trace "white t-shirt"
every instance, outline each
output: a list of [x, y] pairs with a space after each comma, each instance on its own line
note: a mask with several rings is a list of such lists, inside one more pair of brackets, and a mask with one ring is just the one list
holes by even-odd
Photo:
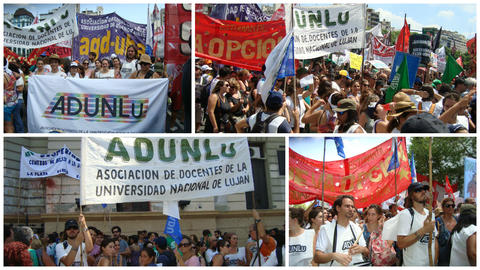
[[68, 77], [67, 76], [64, 72], [60, 71], [60, 69], [57, 69], [59, 70], [55, 73], [54, 73], [50, 71], [47, 75], [56, 76], [60, 76], [64, 78]]
[[111, 79], [115, 78], [115, 74], [113, 69], [109, 69], [108, 72], [104, 73], [103, 73], [99, 71], [95, 73], [95, 78], [102, 79], [107, 79], [111, 78]]
[[[300, 128], [304, 128], [305, 127], [305, 123], [302, 122], [302, 118], [304, 117], [306, 110], [306, 108], [303, 100], [302, 95], [298, 95], [298, 98], [299, 104], [296, 105], [300, 107], [299, 113], [299, 117], [300, 121], [299, 126]], [[291, 119], [290, 124], [291, 128], [293, 129], [295, 123], [295, 119], [294, 118], [293, 113], [291, 113], [294, 109], [294, 104], [292, 98], [289, 96], [287, 96], [286, 99], [286, 105], [287, 105], [289, 109], [290, 119]]]
[[[276, 254], [276, 248], [272, 249], [268, 256], [264, 256], [261, 251], [260, 254], [261, 266], [277, 266], [278, 262], [278, 260]], [[251, 258], [250, 266], [260, 266], [259, 261], [257, 257], [257, 251], [258, 253], [257, 245], [253, 245], [250, 250], [252, 253], [252, 260]], [[263, 241], [264, 240], [260, 239], [259, 245], [261, 249], [265, 247], [262, 247]], [[275, 247], [276, 245], [276, 240], [272, 240], [275, 241]]]
[[[15, 89], [17, 89], [17, 87], [22, 86], [24, 86], [24, 80], [22, 76], [21, 76], [16, 80]], [[18, 100], [23, 100], [23, 96], [19, 91], [18, 96]]]
[[[346, 227], [339, 225], [337, 227], [337, 236], [336, 253], [348, 254], [350, 248], [354, 243], [359, 236], [360, 238], [357, 245], [365, 247], [366, 243], [363, 236], [362, 229], [358, 225], [351, 221], [349, 221], [349, 225]], [[321, 226], [320, 231], [317, 237], [316, 250], [322, 251], [324, 253], [333, 253], [333, 242], [335, 230], [336, 220], [332, 220], [332, 222], [326, 224]], [[356, 254], [352, 256], [352, 260], [349, 266], [352, 266], [356, 263], [360, 263], [364, 261], [362, 254]], [[336, 261], [334, 261], [332, 266], [342, 266]]]
[[313, 247], [313, 241], [315, 236], [315, 232], [312, 228], [311, 230], [305, 230], [301, 235], [294, 237], [289, 237], [289, 266], [311, 266], [311, 260], [312, 262], [314, 252]]
[[[421, 97], [418, 95], [411, 95], [410, 98], [411, 101], [414, 102], [417, 109], [427, 112], [430, 112], [431, 107], [433, 103], [431, 102], [433, 101], [422, 101], [422, 97]], [[440, 101], [436, 103], [435, 102], [435, 107], [432, 114], [433, 115], [438, 118], [443, 110], [443, 105], [441, 101]], [[420, 102], [421, 104], [421, 109], [419, 106]]]
[[470, 266], [467, 254], [467, 248], [466, 244], [468, 238], [476, 232], [476, 226], [472, 224], [470, 226], [462, 228], [459, 233], [454, 232], [452, 236], [452, 246], [450, 260], [450, 266]]
[[80, 77], [79, 73], [76, 73], [75, 76], [72, 76], [70, 72], [69, 72], [67, 76], [67, 78], [80, 78]]
[[225, 255], [225, 260], [227, 260], [229, 261], [229, 265], [227, 266], [240, 266], [239, 261], [243, 261], [245, 264], [247, 260], [246, 257], [246, 252], [245, 247], [238, 247], [238, 252], [234, 254], [229, 254]]
[[[67, 256], [70, 251], [72, 247], [72, 246], [68, 244], [67, 248], [65, 250], [64, 245], [65, 242], [61, 242], [56, 245], [56, 264], [60, 266], [66, 266], [60, 261], [63, 257]], [[88, 266], [87, 259], [88, 254], [85, 251], [85, 243], [82, 243], [82, 249], [78, 249], [77, 254], [72, 265], [73, 266], [80, 266], [81, 258], [81, 252], [79, 251], [83, 250], [83, 266]]]
[[131, 75], [131, 74], [137, 70], [136, 63], [137, 65], [137, 60], [135, 59], [130, 62], [125, 61], [122, 65], [120, 72], [122, 80], [123, 79], [128, 79]]
[[214, 255], [218, 253], [218, 251], [213, 251], [212, 249], [208, 249], [205, 251], [206, 263], [209, 265], [211, 262], [214, 256]]
[[[403, 258], [405, 266], [429, 266], [428, 245], [429, 239], [429, 235], [425, 234], [422, 238], [407, 248], [403, 249]], [[412, 217], [408, 209], [402, 210], [399, 214], [398, 232], [397, 235], [402, 236], [406, 236], [412, 234], [418, 230], [423, 227], [424, 222], [428, 215], [428, 210], [424, 209], [426, 215], [422, 215], [412, 208], [414, 212], [414, 217], [413, 224], [410, 230], [410, 225], [412, 221]], [[433, 239], [432, 244], [432, 251], [435, 251], [435, 242]], [[433, 234], [434, 240], [437, 233], [437, 231], [435, 227]], [[432, 221], [435, 221], [435, 216], [432, 214]]]

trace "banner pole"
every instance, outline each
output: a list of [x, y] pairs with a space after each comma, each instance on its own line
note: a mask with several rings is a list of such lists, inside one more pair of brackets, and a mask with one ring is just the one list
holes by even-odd
[[323, 211], [324, 209], [324, 188], [325, 170], [325, 162], [326, 144], [326, 139], [324, 136], [324, 142], [323, 159], [323, 165], [322, 182], [322, 223], [325, 224], [325, 216]]
[[[296, 72], [294, 72], [293, 81], [294, 98], [295, 97], [293, 100], [294, 102], [294, 109], [295, 109], [297, 105], [297, 101], [296, 84]], [[294, 32], [294, 15], [293, 17], [294, 9], [294, 3], [292, 3], [291, 6], [291, 30], [293, 34]], [[294, 71], [295, 69], [295, 54], [293, 54], [294, 66]]]
[[[363, 37], [362, 52], [362, 60], [361, 69], [360, 71], [362, 75], [362, 80], [363, 78], [364, 62], [365, 56], [366, 38], [364, 33]], [[364, 20], [364, 32], [366, 29], [366, 22], [365, 22], [367, 18], [366, 17], [366, 4], [363, 4]], [[362, 83], [361, 81], [360, 83]]]
[[[254, 222], [255, 226], [255, 230], [257, 238], [256, 244], [257, 248], [257, 253], [259, 266], [261, 267], [260, 247], [259, 240], [260, 242], [258, 230], [258, 225], [256, 221], [256, 219]], [[256, 210], [255, 196], [255, 192], [253, 189], [252, 194], [252, 204], [253, 210]]]
[[[395, 170], [394, 168], [395, 176], [395, 196], [397, 196], [397, 167], [395, 162]], [[396, 138], [394, 138], [395, 147], [397, 151], [396, 153], [397, 163], [398, 161], [398, 150]]]
[[[433, 137], [430, 137], [429, 148], [429, 197], [430, 197], [428, 205], [429, 214], [427, 218], [428, 221], [430, 221], [432, 216], [432, 205], [433, 197], [432, 190], [433, 192], [432, 185], [432, 177], [433, 179], [432, 172], [432, 149]], [[429, 258], [429, 262], [430, 266], [433, 266], [432, 247], [432, 232], [430, 232], [429, 235], [428, 252]]]
[[20, 200], [21, 196], [21, 182], [22, 178], [19, 178], [18, 189], [18, 193], [17, 210], [17, 225], [21, 224], [20, 223], [20, 206], [21, 198]]

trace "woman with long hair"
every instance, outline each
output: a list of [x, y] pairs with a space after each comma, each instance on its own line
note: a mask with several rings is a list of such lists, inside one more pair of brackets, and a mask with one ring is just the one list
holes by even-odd
[[225, 127], [226, 119], [230, 110], [230, 105], [227, 100], [225, 96], [228, 91], [230, 86], [228, 82], [223, 80], [219, 80], [212, 91], [208, 99], [207, 112], [208, 116], [206, 120], [205, 129], [205, 133], [216, 133], [223, 132]]
[[383, 226], [385, 219], [382, 210], [380, 206], [375, 204], [371, 204], [367, 209], [366, 214], [366, 218], [364, 226], [363, 235], [368, 247], [370, 251], [370, 260], [374, 266], [391, 266], [396, 264], [396, 253], [393, 247], [393, 241], [387, 240], [382, 240], [382, 234]]
[[150, 247], [144, 247], [141, 251], [139, 260], [140, 266], [157, 266], [155, 263], [156, 255], [154, 250]]
[[331, 133], [334, 131], [337, 115], [333, 109], [334, 109], [339, 101], [344, 98], [344, 95], [340, 93], [333, 90], [330, 82], [325, 80], [321, 78], [319, 86], [317, 92], [318, 96], [318, 100], [314, 101], [312, 106], [306, 111], [304, 117], [302, 118], [302, 122], [307, 123], [314, 124], [317, 128], [318, 133]]
[[[190, 238], [190, 237], [184, 235], [183, 238], [178, 246], [178, 248], [174, 252], [179, 266], [201, 266], [200, 260], [197, 256], [194, 249], [193, 248], [193, 244]], [[180, 255], [180, 251], [181, 253], [183, 255]]]
[[237, 79], [232, 78], [228, 81], [230, 86], [229, 92], [225, 96], [230, 105], [229, 122], [231, 128], [227, 131], [234, 131], [235, 129], [234, 127], [237, 122], [246, 118], [246, 113], [249, 109], [248, 100], [244, 90], [242, 90], [239, 82]]
[[212, 266], [228, 266], [229, 264], [225, 259], [225, 255], [227, 255], [230, 251], [230, 243], [226, 240], [222, 240], [224, 239], [217, 241], [217, 252], [212, 259]]
[[460, 209], [460, 215], [457, 223], [453, 229], [451, 237], [451, 243], [450, 266], [476, 266], [476, 209], [475, 205], [469, 204], [463, 204]]
[[120, 79], [121, 77], [120, 70], [122, 65], [120, 59], [118, 57], [114, 57], [112, 60], [114, 73], [114, 78], [116, 79]]
[[97, 259], [98, 261], [97, 266], [113, 266], [113, 257], [114, 257], [116, 253], [115, 248], [115, 240], [111, 238], [105, 238], [102, 242], [100, 246], [101, 250], [101, 252]]
[[109, 68], [110, 66], [110, 62], [109, 60], [105, 58], [106, 59], [102, 59], [101, 63], [101, 67], [100, 70], [95, 73], [95, 78], [102, 79], [111, 79], [115, 78], [114, 71], [114, 70]]
[[457, 223], [457, 219], [454, 215], [455, 203], [452, 198], [444, 198], [441, 203], [442, 211], [442, 215], [435, 219], [435, 223], [437, 228], [438, 234], [439, 253], [438, 266], [448, 266], [448, 255], [450, 251], [450, 247], [448, 245], [448, 241], [453, 229]]
[[228, 262], [229, 262], [229, 266], [245, 266], [246, 264], [246, 251], [245, 247], [238, 247], [238, 235], [234, 233], [230, 233], [226, 235], [225, 239], [227, 239], [230, 243], [230, 252], [225, 257]]
[[358, 123], [358, 116], [356, 104], [354, 100], [346, 98], [339, 101], [337, 108], [333, 110], [337, 112], [338, 123], [335, 127], [334, 133], [365, 133], [365, 131]]

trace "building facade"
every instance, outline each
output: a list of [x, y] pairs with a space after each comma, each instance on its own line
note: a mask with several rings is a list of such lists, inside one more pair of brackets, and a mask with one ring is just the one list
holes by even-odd
[[[251, 192], [197, 199], [190, 201], [180, 201], [181, 231], [185, 234], [195, 234], [201, 236], [202, 230], [206, 229], [237, 233], [243, 243], [247, 240], [249, 224], [253, 222], [251, 210], [254, 203], [268, 229], [275, 228], [284, 229], [285, 219], [285, 138], [248, 138], [255, 186], [255, 195]], [[64, 175], [44, 178], [19, 178], [20, 158], [22, 146], [36, 153], [51, 153], [66, 145], [75, 155], [80, 156], [81, 138], [54, 137], [4, 138], [4, 224], [31, 226], [36, 232], [43, 233], [59, 232], [63, 230], [65, 221], [72, 218], [77, 218], [79, 213], [80, 181]], [[125, 235], [137, 234], [138, 229], [162, 233], [167, 219], [163, 214], [163, 202], [146, 202], [144, 203], [130, 203], [99, 205], [82, 206], [82, 210], [89, 226], [94, 226], [109, 234], [112, 226], [119, 225]]]

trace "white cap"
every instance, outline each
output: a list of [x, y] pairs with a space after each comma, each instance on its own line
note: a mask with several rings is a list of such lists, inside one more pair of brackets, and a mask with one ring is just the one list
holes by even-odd
[[115, 54], [111, 54], [110, 58], [113, 59], [113, 58], [117, 58], [117, 55]]
[[70, 67], [78, 67], [78, 66], [77, 62], [73, 62], [75, 61], [71, 62]]
[[207, 65], [203, 65], [201, 68], [202, 71], [213, 70], [210, 66]]

